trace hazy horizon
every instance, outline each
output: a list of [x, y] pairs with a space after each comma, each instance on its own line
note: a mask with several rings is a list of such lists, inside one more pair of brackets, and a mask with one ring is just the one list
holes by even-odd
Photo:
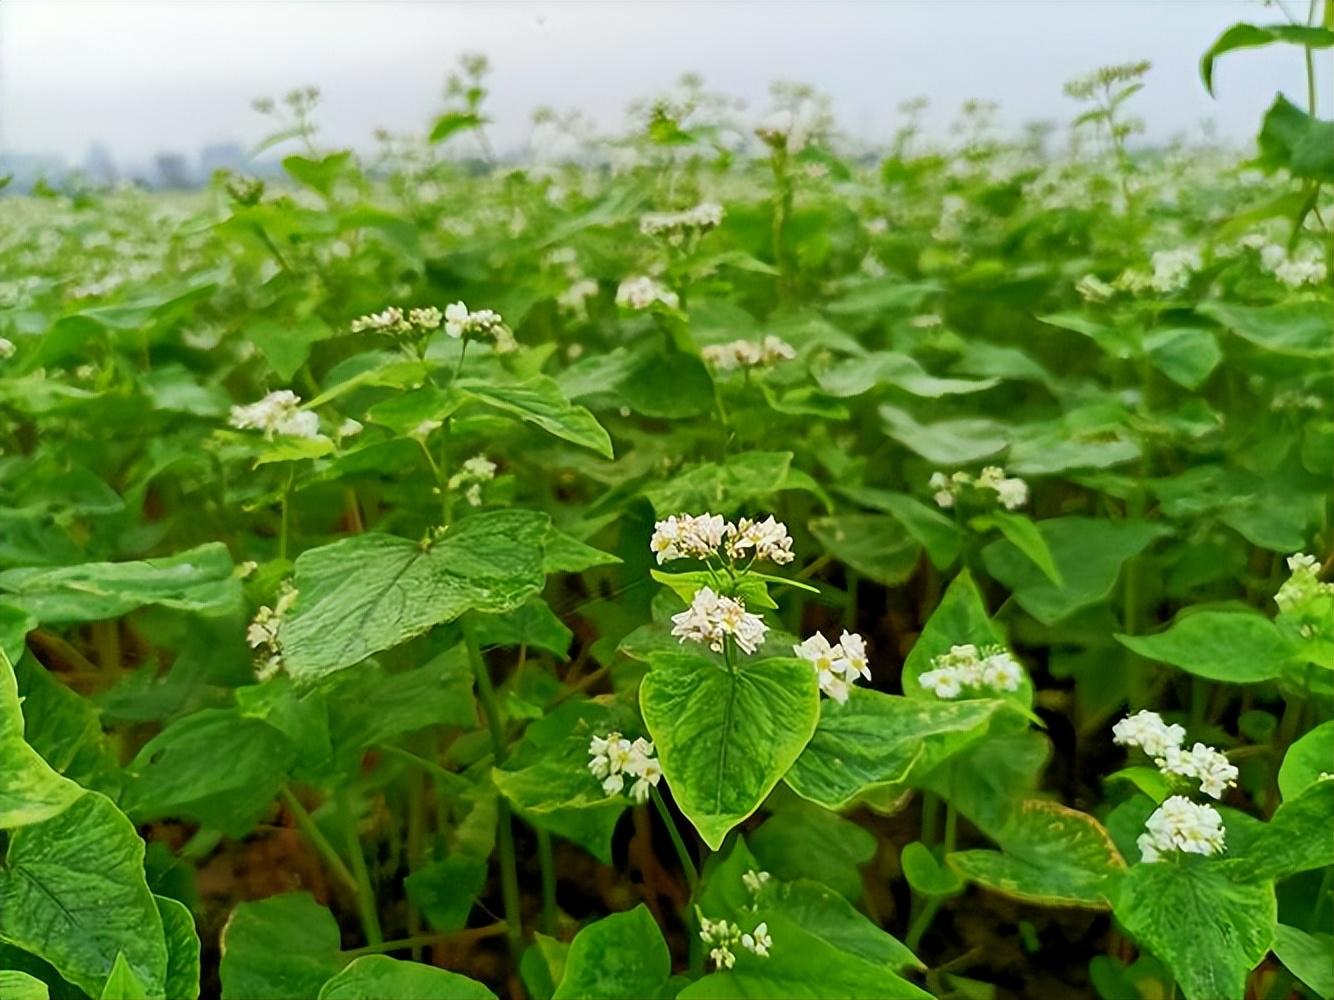
[[[1217, 69], [1217, 101], [1207, 96], [1198, 77], [1198, 57], [1225, 27], [1240, 19], [1266, 24], [1283, 16], [1257, 2], [1100, 0], [1082, 2], [925, 0], [878, 3], [356, 3], [241, 2], [237, 3], [7, 2], [0, 5], [0, 151], [57, 154], [78, 161], [96, 143], [124, 161], [234, 140], [251, 146], [270, 125], [249, 107], [252, 99], [312, 82], [321, 88], [321, 143], [365, 148], [377, 127], [421, 133], [440, 106], [444, 79], [462, 52], [484, 52], [491, 60], [492, 141], [503, 150], [523, 142], [534, 107], [580, 108], [604, 131], [620, 128], [629, 101], [668, 89], [684, 71], [698, 72], [710, 88], [741, 96], [756, 117], [765, 111], [769, 83], [776, 79], [806, 81], [831, 96], [842, 124], [870, 142], [890, 136], [901, 100], [918, 95], [931, 99], [927, 131], [940, 134], [963, 100], [979, 97], [999, 102], [1002, 128], [1041, 118], [1067, 123], [1078, 110], [1061, 92], [1063, 81], [1103, 64], [1146, 58], [1155, 64], [1133, 109], [1147, 121], [1147, 141], [1160, 141], [1212, 119], [1222, 140], [1249, 140], [1277, 89], [1304, 104], [1305, 81], [1299, 49], [1281, 46], [1232, 54]], [[1328, 92], [1328, 57], [1320, 68]]]

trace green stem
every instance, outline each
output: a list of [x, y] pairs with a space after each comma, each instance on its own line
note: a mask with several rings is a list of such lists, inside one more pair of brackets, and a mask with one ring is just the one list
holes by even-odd
[[369, 872], [358, 836], [349, 792], [343, 788], [336, 796], [337, 809], [346, 844], [346, 850], [351, 860], [352, 872], [355, 880], [358, 909], [363, 931], [369, 945], [377, 946], [383, 943], [383, 937], [376, 908], [376, 902]]
[[552, 845], [549, 833], [540, 829], [536, 831], [541, 875], [542, 895], [541, 927], [543, 933], [552, 936], [556, 933], [557, 912], [556, 893], [557, 886]]
[[290, 496], [294, 479], [294, 469], [289, 468], [287, 480], [283, 488], [280, 507], [279, 560], [287, 560], [290, 523]]
[[923, 843], [929, 847], [933, 847], [939, 838], [941, 799], [935, 793], [928, 791], [922, 791], [922, 804], [921, 839]]
[[[507, 926], [507, 934], [512, 958], [517, 964], [522, 948], [522, 929], [516, 858], [511, 818], [508, 802], [502, 795], [498, 800], [498, 835], [502, 896]], [[499, 707], [488, 669], [483, 659], [472, 619], [465, 615], [460, 621], [469, 657], [474, 673], [478, 696], [487, 724], [491, 742], [494, 762], [499, 765], [505, 761], [506, 748]]]
[[660, 793], [656, 787], [650, 789], [650, 796], [667, 830], [685, 875], [693, 897], [698, 881], [698, 872], [687, 846]]
[[284, 803], [292, 814], [305, 837], [321, 856], [332, 873], [350, 889], [356, 892], [358, 883], [337, 851], [320, 830], [313, 818], [290, 789], [285, 786], [279, 791]]
[[[1317, 103], [1317, 92], [1313, 51], [1310, 45], [1304, 46], [1306, 76], [1307, 80], [1308, 113], [1313, 119], [1316, 115]], [[1309, 0], [1307, 24], [1314, 25], [1316, 21], [1317, 0]]]
[[384, 941], [376, 945], [347, 950], [342, 953], [345, 957], [350, 957], [413, 949], [441, 942], [457, 942], [463, 940], [471, 941], [483, 939], [505, 931], [505, 925], [503, 921], [478, 928], [471, 928], [454, 932], [444, 932], [416, 935], [405, 938]]

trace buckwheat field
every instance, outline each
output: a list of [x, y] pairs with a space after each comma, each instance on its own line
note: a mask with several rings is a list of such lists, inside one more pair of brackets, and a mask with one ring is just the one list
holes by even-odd
[[1275, 95], [1251, 145], [1137, 142], [1148, 64], [1110, 65], [1068, 82], [1060, 128], [1007, 136], [984, 101], [964, 106], [947, 143], [923, 133], [924, 104], [905, 104], [898, 133], [874, 146], [855, 137], [811, 87], [776, 86], [771, 107], [742, 107], [696, 78], [639, 105], [625, 134], [593, 136], [578, 115], [540, 113], [535, 124], [566, 144], [557, 162], [515, 164], [490, 152], [487, 60], [463, 59], [437, 116], [355, 152], [324, 143], [316, 88], [256, 102], [280, 177], [221, 171], [199, 192], [49, 184], [0, 200], [0, 990], [3, 1000], [762, 998], [1334, 999], [1334, 300], [1328, 263], [1334, 222], [1334, 122], [1318, 117], [1315, 52], [1334, 46], [1334, 14], [1313, 3], [1309, 20], [1258, 7], [1203, 54], [1202, 89], [1269, 45], [1308, 70], [1308, 92]]

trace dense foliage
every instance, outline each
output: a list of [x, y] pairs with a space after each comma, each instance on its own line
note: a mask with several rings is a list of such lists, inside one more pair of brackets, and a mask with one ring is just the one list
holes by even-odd
[[[996, 138], [984, 104], [967, 107], [948, 150], [923, 140], [917, 103], [888, 153], [859, 153], [807, 90], [781, 87], [759, 126], [695, 81], [640, 110], [640, 129], [612, 144], [582, 145], [577, 117], [543, 114], [539, 127], [565, 151], [545, 166], [501, 167], [457, 155], [485, 145], [485, 65], [468, 61], [426, 143], [388, 135], [377, 158], [321, 148], [313, 91], [273, 105], [287, 183], [225, 176], [203, 195], [47, 190], [0, 203], [0, 994], [7, 998], [833, 997], [1334, 996], [1334, 584], [1334, 326], [1328, 268], [1334, 126], [1277, 97], [1252, 157], [1197, 143], [1146, 151], [1129, 144], [1142, 65], [1108, 68], [1067, 88], [1082, 112], [1067, 156], [1039, 129], [1018, 144]], [[1223, 52], [1267, 43], [1328, 48], [1329, 28], [1240, 25], [1218, 41], [1202, 67], [1210, 86]]]

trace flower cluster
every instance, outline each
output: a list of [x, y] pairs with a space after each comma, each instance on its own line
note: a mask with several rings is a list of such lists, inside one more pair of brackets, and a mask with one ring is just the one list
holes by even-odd
[[795, 110], [781, 109], [769, 115], [755, 127], [754, 132], [762, 141], [776, 151], [783, 150], [790, 154], [800, 153], [807, 144], [816, 123], [817, 111], [812, 101], [805, 101]]
[[1003, 468], [996, 466], [983, 467], [976, 479], [966, 472], [959, 471], [949, 475], [938, 471], [930, 477], [929, 485], [934, 492], [933, 499], [939, 507], [947, 509], [954, 507], [958, 499], [968, 491], [992, 491], [995, 495], [995, 500], [1008, 510], [1018, 509], [1028, 503], [1029, 491], [1027, 483], [1021, 478], [1006, 476]]
[[630, 741], [615, 730], [602, 737], [593, 736], [589, 745], [589, 769], [601, 782], [604, 793], [609, 797], [623, 793], [627, 776], [634, 779], [628, 794], [634, 801], [641, 804], [648, 799], [652, 787], [656, 787], [662, 776], [661, 764], [654, 755], [655, 749], [652, 742], [641, 738]]
[[260, 681], [268, 680], [280, 670], [283, 664], [282, 650], [279, 638], [279, 628], [285, 615], [297, 598], [299, 592], [289, 583], [283, 583], [273, 607], [261, 606], [248, 626], [246, 634], [247, 643], [255, 652], [255, 673]]
[[16, 351], [16, 345], [11, 341], [0, 336], [0, 360], [4, 360], [12, 357]]
[[1112, 285], [1102, 280], [1093, 274], [1089, 273], [1080, 278], [1076, 284], [1075, 289], [1085, 301], [1094, 302], [1104, 302], [1115, 296], [1117, 289]]
[[1135, 269], [1127, 269], [1114, 281], [1114, 287], [1136, 294], [1158, 293], [1165, 294], [1184, 290], [1188, 286], [1193, 275], [1202, 269], [1203, 262], [1198, 250], [1190, 247], [1153, 252], [1150, 260], [1151, 274]]
[[482, 502], [481, 484], [493, 480], [498, 466], [482, 453], [465, 461], [461, 469], [448, 479], [448, 489], [454, 491], [466, 486], [465, 497], [468, 503], [474, 507], [480, 506]]
[[793, 561], [792, 541], [784, 524], [775, 520], [771, 515], [762, 521], [742, 517], [736, 523], [728, 522], [721, 515], [706, 513], [698, 515], [674, 515], [656, 523], [650, 545], [659, 565], [675, 559], [690, 558], [706, 561], [715, 558], [737, 561], [748, 557], [784, 565]]
[[517, 348], [513, 335], [499, 314], [489, 309], [470, 311], [464, 302], [460, 301], [447, 306], [443, 315], [445, 333], [450, 337], [456, 339], [463, 337], [488, 336], [494, 338], [496, 350], [501, 353], [511, 352]]
[[658, 303], [674, 309], [679, 306], [679, 298], [677, 294], [647, 275], [624, 279], [619, 285], [615, 299], [617, 306], [634, 310], [644, 310]]
[[706, 233], [720, 225], [724, 214], [722, 206], [716, 203], [706, 202], [684, 211], [647, 213], [640, 218], [640, 231], [645, 235], [665, 238], [670, 244], [679, 244], [689, 235]]
[[1334, 583], [1319, 581], [1320, 563], [1316, 558], [1306, 553], [1298, 553], [1287, 558], [1286, 562], [1291, 575], [1283, 584], [1275, 596], [1275, 601], [1281, 611], [1290, 612], [1300, 608], [1312, 601], [1323, 596], [1334, 596]]
[[709, 957], [721, 971], [733, 968], [736, 960], [735, 949], [739, 947], [761, 958], [769, 958], [772, 940], [768, 932], [767, 922], [759, 922], [751, 932], [742, 932], [738, 925], [727, 920], [710, 920], [697, 909], [701, 940], [711, 947]]
[[1178, 851], [1206, 856], [1221, 853], [1225, 846], [1225, 831], [1220, 814], [1211, 806], [1192, 802], [1184, 796], [1176, 795], [1165, 800], [1146, 822], [1145, 830], [1136, 841], [1144, 863], [1156, 863], [1165, 854]]
[[1239, 771], [1222, 753], [1198, 741], [1188, 750], [1181, 748], [1186, 733], [1182, 725], [1167, 725], [1157, 713], [1143, 710], [1119, 721], [1113, 728], [1114, 742], [1118, 745], [1140, 747], [1164, 773], [1198, 781], [1201, 792], [1215, 799], [1221, 798], [1225, 790], [1236, 783]]
[[233, 428], [260, 430], [270, 439], [277, 435], [306, 438], [316, 438], [319, 434], [319, 418], [315, 412], [300, 410], [301, 398], [289, 390], [276, 390], [257, 402], [244, 406], [232, 406], [228, 422]]
[[557, 298], [557, 304], [559, 308], [566, 312], [582, 316], [587, 313], [587, 299], [597, 296], [599, 289], [598, 281], [590, 278], [581, 278], [576, 280], [564, 291]]
[[688, 640], [706, 644], [713, 652], [723, 652], [727, 636], [731, 636], [738, 648], [747, 654], [752, 654], [763, 644], [768, 628], [761, 617], [747, 611], [742, 599], [719, 595], [711, 587], [703, 586], [695, 594], [688, 609], [672, 616], [673, 627], [670, 633], [683, 643]]
[[410, 309], [405, 313], [400, 307], [390, 306], [378, 313], [369, 314], [356, 318], [350, 325], [350, 331], [354, 333], [369, 332], [392, 336], [405, 336], [428, 333], [440, 328], [443, 318], [441, 311], [434, 306]]
[[801, 643], [792, 647], [797, 657], [810, 662], [818, 680], [820, 689], [824, 694], [841, 703], [847, 702], [850, 687], [859, 677], [869, 681], [871, 677], [863, 638], [859, 635], [844, 630], [837, 644], [831, 645], [820, 631]]
[[979, 648], [973, 644], [952, 645], [950, 652], [933, 657], [930, 668], [917, 678], [920, 685], [941, 699], [955, 699], [967, 688], [1012, 692], [1019, 688], [1024, 678], [1024, 670], [1008, 650], [998, 644]]
[[719, 370], [747, 369], [770, 366], [779, 362], [796, 358], [796, 351], [791, 345], [774, 335], [766, 335], [761, 341], [741, 339], [722, 344], [705, 346], [701, 351], [701, 356], [706, 363]]

